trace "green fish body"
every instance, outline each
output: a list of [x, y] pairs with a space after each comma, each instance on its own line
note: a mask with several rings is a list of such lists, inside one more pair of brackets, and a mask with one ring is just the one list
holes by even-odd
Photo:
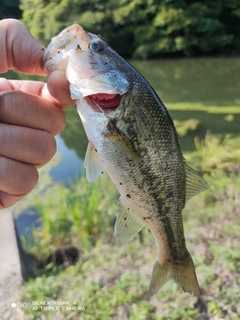
[[120, 193], [120, 204], [115, 227], [115, 234], [117, 239], [122, 242], [129, 242], [146, 224], [152, 234], [157, 244], [157, 255], [154, 265], [150, 288], [151, 295], [159, 290], [165, 283], [171, 279], [177, 283], [183, 290], [198, 296], [200, 291], [193, 262], [185, 243], [182, 215], [182, 211], [187, 200], [207, 188], [207, 183], [191, 168], [186, 163], [182, 154], [177, 133], [172, 120], [166, 108], [150, 85], [141, 74], [122, 58], [100, 37], [84, 31], [80, 26], [75, 24], [62, 31], [59, 35], [53, 38], [44, 56], [45, 69], [48, 74], [57, 69], [66, 67], [66, 74], [69, 81], [72, 98], [76, 100], [77, 108], [89, 140], [85, 161], [87, 179], [91, 182], [107, 171]]

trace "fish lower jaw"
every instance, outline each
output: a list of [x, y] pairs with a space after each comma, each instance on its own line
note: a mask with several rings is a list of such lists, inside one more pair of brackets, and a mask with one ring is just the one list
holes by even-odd
[[113, 111], [119, 107], [121, 100], [121, 95], [119, 94], [112, 94], [98, 93], [100, 94], [96, 94], [90, 95], [86, 97], [85, 98], [90, 106], [97, 112], [109, 111]]

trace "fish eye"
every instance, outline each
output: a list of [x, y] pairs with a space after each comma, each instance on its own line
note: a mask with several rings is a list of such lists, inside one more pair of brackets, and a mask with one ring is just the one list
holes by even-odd
[[90, 42], [89, 45], [89, 49], [94, 52], [100, 52], [104, 51], [105, 47], [105, 45], [103, 41], [99, 40], [99, 41], [94, 40]]

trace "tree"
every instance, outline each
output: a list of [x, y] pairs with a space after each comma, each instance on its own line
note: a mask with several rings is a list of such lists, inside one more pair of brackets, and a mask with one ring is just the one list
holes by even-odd
[[85, 30], [102, 35], [120, 54], [126, 57], [145, 58], [159, 57], [165, 55], [169, 56], [184, 55], [190, 56], [206, 54], [233, 53], [240, 52], [240, 0], [173, 0], [121, 0], [117, 1], [113, 0], [60, 0], [56, 1], [50, 0], [22, 0], [23, 20], [35, 37], [45, 45], [49, 43], [50, 39], [57, 34], [64, 28], [74, 23], [80, 23]]

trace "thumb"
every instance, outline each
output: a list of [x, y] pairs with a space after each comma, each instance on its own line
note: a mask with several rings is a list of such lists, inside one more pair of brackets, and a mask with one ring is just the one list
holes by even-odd
[[13, 19], [4, 19], [0, 21], [0, 62], [1, 60], [0, 69], [0, 73], [7, 72], [9, 69], [14, 68], [19, 71], [24, 73], [31, 74], [46, 75], [42, 67], [42, 57], [45, 49], [29, 32], [23, 23], [17, 20]]

